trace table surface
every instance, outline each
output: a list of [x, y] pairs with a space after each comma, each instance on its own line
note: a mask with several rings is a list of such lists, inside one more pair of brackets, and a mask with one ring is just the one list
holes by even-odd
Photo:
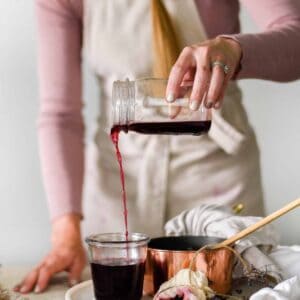
[[[40, 294], [36, 294], [32, 293], [22, 296], [22, 298], [16, 298], [17, 294], [12, 292], [12, 288], [23, 279], [25, 275], [32, 267], [24, 266], [20, 267], [8, 266], [0, 266], [0, 300], [2, 299], [1, 295], [1, 291], [6, 290], [10, 291], [12, 294], [12, 299], [25, 300], [61, 300], [65, 299], [65, 294], [69, 287], [67, 282], [67, 278], [66, 274], [59, 275], [52, 279], [49, 288], [44, 293]], [[82, 277], [82, 281], [90, 279], [90, 274], [88, 268], [86, 268], [83, 273]], [[148, 300], [153, 298], [147, 297], [143, 297], [143, 300]]]

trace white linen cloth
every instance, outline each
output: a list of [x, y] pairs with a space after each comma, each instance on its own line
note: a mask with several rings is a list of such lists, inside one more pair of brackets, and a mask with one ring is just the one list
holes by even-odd
[[[252, 295], [249, 300], [299, 300], [300, 298], [300, 278], [299, 276], [295, 276], [291, 278], [284, 281], [280, 283], [272, 289], [270, 288], [264, 288]], [[300, 256], [300, 250], [299, 252], [299, 258]]]
[[208, 285], [208, 280], [204, 273], [200, 271], [192, 271], [188, 269], [182, 269], [173, 277], [168, 281], [163, 283], [156, 294], [153, 299], [155, 300], [172, 299], [180, 295], [182, 298], [192, 300], [205, 300], [207, 294], [213, 294], [211, 290]]
[[[251, 265], [260, 270], [265, 270], [278, 280], [285, 280], [272, 289], [265, 288], [251, 296], [250, 300], [300, 300], [300, 246], [286, 247], [278, 246], [279, 237], [272, 225], [267, 225], [258, 231], [243, 239], [237, 242], [235, 248]], [[244, 216], [237, 216], [232, 214], [229, 209], [223, 206], [211, 205], [203, 204], [191, 210], [184, 211], [176, 217], [167, 222], [165, 226], [165, 231], [167, 235], [194, 235], [213, 236], [223, 238], [228, 238], [261, 219], [260, 217]], [[242, 270], [238, 267], [234, 267], [234, 276], [239, 277]]]

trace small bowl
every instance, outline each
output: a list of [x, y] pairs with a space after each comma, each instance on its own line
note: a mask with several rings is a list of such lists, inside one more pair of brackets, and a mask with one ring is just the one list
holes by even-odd
[[[216, 237], [198, 236], [172, 236], [168, 237], [160, 237], [151, 239], [148, 245], [148, 252], [147, 256], [145, 277], [144, 284], [144, 293], [148, 295], [154, 295], [158, 290], [161, 284], [174, 276], [179, 270], [189, 267], [190, 263], [194, 256], [196, 251], [204, 246], [218, 243], [224, 240]], [[225, 294], [231, 291], [233, 259], [232, 252], [225, 248], [221, 248], [214, 250], [204, 250], [199, 253], [195, 260], [194, 270], [199, 270], [205, 273], [208, 279], [210, 287], [216, 292]]]

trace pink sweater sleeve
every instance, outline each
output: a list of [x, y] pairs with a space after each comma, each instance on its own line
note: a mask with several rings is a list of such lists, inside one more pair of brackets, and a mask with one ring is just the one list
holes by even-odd
[[300, 49], [300, 0], [241, 0], [262, 30], [262, 33], [248, 34], [242, 34], [230, 35], [242, 45], [243, 53], [240, 72], [236, 75], [238, 79], [245, 78], [257, 78], [284, 82], [299, 79], [300, 77], [300, 61], [299, 57]]
[[84, 128], [82, 115], [81, 84], [81, 37], [82, 29], [81, 18], [82, 8], [80, 7], [81, 1], [73, 0], [64, 1], [60, 0], [36, 0], [36, 8], [38, 27], [38, 55], [41, 103], [40, 108], [38, 126], [41, 162], [45, 188], [49, 206], [51, 219], [67, 213], [74, 213], [81, 214], [81, 203], [83, 179], [83, 140]]

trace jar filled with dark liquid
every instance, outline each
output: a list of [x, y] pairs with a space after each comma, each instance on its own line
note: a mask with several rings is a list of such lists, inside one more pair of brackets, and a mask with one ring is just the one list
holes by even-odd
[[168, 103], [165, 98], [167, 84], [167, 80], [150, 78], [131, 81], [127, 80], [123, 81], [115, 81], [113, 85], [112, 103], [113, 121], [113, 127], [112, 131], [132, 131], [144, 134], [157, 134], [178, 135], [182, 134], [199, 135], [208, 132], [211, 124], [211, 111], [205, 107], [203, 102], [197, 111], [190, 110], [190, 105], [189, 95], [192, 88], [183, 88], [180, 96], [173, 103]]

